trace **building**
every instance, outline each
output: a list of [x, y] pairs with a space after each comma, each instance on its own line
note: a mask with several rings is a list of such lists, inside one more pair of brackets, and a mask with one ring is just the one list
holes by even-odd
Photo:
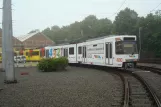
[[[13, 38], [13, 44], [14, 50], [18, 50], [22, 48], [22, 42], [16, 38], [14, 36]], [[0, 52], [2, 52], [2, 29], [0, 27]]]
[[[39, 32], [34, 32], [36, 33], [32, 33], [25, 35], [17, 37], [13, 37], [13, 44], [14, 50], [18, 51], [24, 49], [29, 49], [40, 48], [46, 46], [51, 46], [55, 45], [55, 43], [45, 35], [43, 33]], [[2, 52], [2, 30], [0, 27], [0, 52]]]
[[26, 49], [30, 49], [39, 48], [51, 45], [54, 45], [55, 43], [45, 35], [43, 33], [39, 32], [35, 32], [33, 33], [29, 33], [29, 34], [17, 37], [18, 40], [22, 42], [22, 47]]

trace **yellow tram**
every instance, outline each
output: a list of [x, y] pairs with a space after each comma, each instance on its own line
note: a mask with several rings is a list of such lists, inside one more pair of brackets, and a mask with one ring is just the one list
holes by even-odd
[[[22, 55], [26, 57], [26, 61], [36, 61], [36, 62], [41, 60], [45, 55], [45, 51], [44, 48], [39, 48], [41, 49], [26, 49], [18, 51], [14, 51], [14, 56], [17, 56]], [[0, 61], [2, 61], [2, 51], [0, 54]]]
[[28, 49], [22, 50], [24, 51], [20, 53], [24, 53], [22, 54], [26, 57], [26, 61], [38, 61], [42, 59], [45, 55], [44, 48], [40, 48], [42, 49]]
[[2, 60], [2, 52], [0, 52], [0, 63]]

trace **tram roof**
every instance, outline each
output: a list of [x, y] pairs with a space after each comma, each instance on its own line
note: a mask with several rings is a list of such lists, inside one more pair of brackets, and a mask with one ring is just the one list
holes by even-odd
[[121, 37], [122, 36], [122, 37], [126, 36], [124, 37], [129, 36], [134, 36], [136, 35], [107, 35], [109, 36], [105, 36], [96, 38], [89, 39], [85, 41], [87, 42], [97, 40], [108, 38], [113, 37]]

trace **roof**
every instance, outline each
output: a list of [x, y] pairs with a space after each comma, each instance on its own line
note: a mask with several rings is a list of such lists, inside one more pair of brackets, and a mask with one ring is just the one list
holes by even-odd
[[[14, 43], [18, 44], [17, 43], [17, 42], [20, 43], [21, 43], [21, 41], [15, 37], [13, 36], [12, 35]], [[0, 27], [0, 44], [2, 44], [2, 29]]]
[[37, 33], [41, 33], [39, 32], [33, 32], [35, 33], [30, 33], [16, 38], [22, 42], [37, 34]]

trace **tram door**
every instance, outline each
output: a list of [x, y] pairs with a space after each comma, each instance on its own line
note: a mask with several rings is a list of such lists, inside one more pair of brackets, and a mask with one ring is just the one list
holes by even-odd
[[112, 42], [107, 42], [105, 46], [106, 51], [105, 52], [105, 57], [106, 55], [105, 62], [106, 64], [111, 65], [113, 64], [113, 60], [112, 49]]
[[68, 59], [68, 48], [65, 48], [64, 51], [64, 57], [67, 57]]
[[45, 53], [45, 57], [48, 58], [49, 58], [49, 49], [46, 49]]
[[82, 57], [83, 55], [82, 59], [82, 62], [85, 63], [86, 61], [86, 46], [83, 46], [82, 50], [83, 48]]

